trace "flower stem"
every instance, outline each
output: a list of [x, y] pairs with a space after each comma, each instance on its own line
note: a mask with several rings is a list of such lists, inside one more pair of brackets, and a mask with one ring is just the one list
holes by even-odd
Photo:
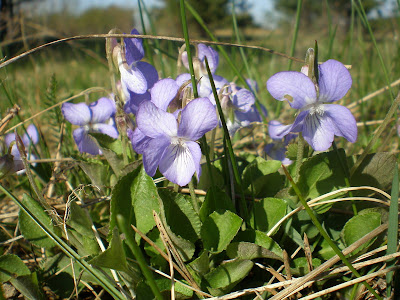
[[198, 200], [196, 196], [193, 182], [193, 178], [192, 178], [188, 185], [193, 207], [198, 214], [199, 212], [199, 207]]
[[302, 163], [304, 155], [304, 139], [301, 133], [299, 133], [299, 135], [296, 161], [295, 178], [296, 182], [298, 180], [299, 176], [300, 170]]
[[127, 225], [125, 218], [121, 215], [117, 215], [117, 221], [120, 232], [125, 233], [126, 242], [135, 257], [144, 276], [154, 295], [157, 300], [164, 300], [153, 277], [153, 275], [148, 267], [142, 252], [136, 242], [134, 238], [134, 233], [132, 229]]
[[[358, 272], [348, 260], [335, 243], [334, 243], [320, 223], [315, 215], [313, 210], [310, 207], [307, 202], [303, 197], [298, 187], [284, 165], [281, 165], [284, 171], [286, 176], [290, 182], [293, 188], [301, 203], [305, 209], [311, 219], [313, 223], [316, 227], [325, 240], [339, 257], [342, 261], [350, 270], [358, 278], [362, 276]], [[376, 297], [376, 299], [383, 300], [370, 285], [365, 281], [363, 283], [366, 288]]]

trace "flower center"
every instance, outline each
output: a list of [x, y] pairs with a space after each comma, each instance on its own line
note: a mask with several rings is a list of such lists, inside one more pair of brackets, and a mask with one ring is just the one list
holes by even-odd
[[324, 113], [324, 108], [323, 104], [319, 103], [316, 103], [312, 105], [311, 106], [309, 110], [309, 114], [312, 115], [316, 114], [320, 116], [322, 116]]
[[181, 137], [172, 137], [171, 140], [171, 144], [176, 145], [183, 146], [181, 147], [186, 147], [186, 139], [185, 139]]

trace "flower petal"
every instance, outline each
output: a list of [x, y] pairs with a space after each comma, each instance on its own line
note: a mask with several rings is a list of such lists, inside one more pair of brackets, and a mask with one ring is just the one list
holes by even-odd
[[204, 44], [198, 44], [198, 52], [197, 54], [199, 59], [203, 62], [204, 62], [204, 70], [206, 70], [205, 67], [205, 57], [207, 57], [207, 58], [211, 73], [214, 74], [218, 66], [219, 62], [219, 56], [218, 52], [211, 47]]
[[61, 110], [63, 114], [65, 119], [72, 124], [75, 125], [83, 126], [87, 124], [91, 121], [91, 112], [88, 106], [84, 103], [79, 103], [75, 104], [71, 103], [64, 103], [61, 108]]
[[198, 143], [190, 141], [187, 141], [186, 144], [190, 151], [195, 165], [196, 171], [196, 176], [198, 181], [200, 177], [202, 169], [200, 163], [202, 155], [201, 149]]
[[182, 111], [181, 120], [178, 131], [178, 137], [184, 137], [190, 140], [195, 141], [199, 139], [207, 132], [215, 128], [218, 124], [218, 120], [214, 106], [212, 104], [208, 98], [198, 98], [191, 101]]
[[267, 88], [271, 95], [276, 99], [280, 101], [287, 100], [292, 108], [300, 109], [306, 105], [311, 104], [316, 102], [316, 92], [314, 84], [307, 76], [299, 72], [289, 71], [284, 71], [274, 74], [267, 82]]
[[33, 124], [31, 124], [27, 127], [26, 132], [22, 138], [22, 140], [25, 146], [28, 147], [31, 143], [33, 144], [37, 144], [39, 141], [39, 133], [35, 125]]
[[345, 138], [349, 141], [353, 143], [357, 140], [357, 126], [356, 121], [349, 109], [343, 106], [334, 104], [324, 104], [324, 110], [326, 114], [331, 120], [335, 127], [334, 134], [337, 136], [341, 136]]
[[304, 122], [304, 120], [309, 113], [308, 109], [307, 111], [302, 111], [296, 118], [293, 124], [288, 125], [284, 125], [275, 129], [274, 133], [274, 137], [277, 139], [283, 138], [284, 137], [291, 132], [299, 132], [303, 130]]
[[140, 106], [136, 117], [137, 125], [140, 130], [144, 135], [154, 138], [161, 136], [166, 135], [170, 137], [177, 136], [177, 131], [178, 131], [176, 118], [170, 113], [166, 112], [159, 108], [155, 106], [155, 104], [150, 101], [144, 101]]
[[115, 102], [109, 98], [103, 97], [89, 105], [89, 109], [91, 110], [92, 115], [91, 122], [94, 123], [103, 123], [107, 121], [114, 113], [115, 115], [116, 109]]
[[285, 128], [288, 125], [283, 125], [283, 124], [276, 120], [273, 120], [268, 123], [268, 132], [272, 140], [278, 140], [282, 138], [282, 137], [280, 134]]
[[121, 64], [119, 68], [121, 75], [121, 83], [124, 89], [125, 88], [129, 90], [127, 91], [131, 91], [138, 94], [142, 94], [146, 92], [148, 87], [147, 86], [147, 81], [144, 75], [141, 70], [134, 66], [130, 67], [131, 68], [126, 69], [125, 65]]
[[242, 88], [241, 87], [233, 96], [232, 101], [235, 106], [241, 111], [244, 112], [248, 112], [251, 108], [252, 106], [255, 102], [255, 98], [253, 94], [249, 90]]
[[6, 135], [5, 138], [5, 142], [7, 147], [9, 147], [12, 142], [15, 141], [15, 133], [10, 133]]
[[77, 145], [80, 152], [83, 153], [88, 153], [93, 155], [97, 155], [101, 154], [101, 151], [95, 142], [93, 138], [88, 135], [88, 132], [86, 128], [82, 127], [81, 127], [74, 130], [73, 135], [75, 141]]
[[141, 71], [144, 76], [147, 83], [147, 89], [151, 89], [158, 80], [159, 78], [158, 73], [155, 67], [147, 62], [140, 61], [136, 63], [136, 67]]
[[104, 134], [105, 134], [115, 139], [117, 139], [119, 135], [118, 131], [117, 130], [114, 126], [108, 124], [98, 123], [99, 124], [95, 124], [91, 127], [94, 132], [98, 132]]
[[131, 142], [132, 146], [132, 147], [137, 153], [142, 154], [147, 146], [147, 143], [153, 139], [143, 134], [139, 129], [140, 128], [136, 128], [133, 132], [131, 129], [128, 129], [127, 134]]
[[161, 160], [159, 164], [159, 170], [168, 180], [181, 186], [188, 184], [196, 170], [195, 162], [189, 147], [184, 143], [172, 143], [166, 148]]
[[[142, 44], [142, 39], [136, 38], [124, 38], [126, 60], [128, 64], [129, 65], [140, 60], [144, 57], [144, 50]], [[139, 32], [135, 29], [131, 30], [131, 34], [139, 34]]]
[[317, 113], [312, 114], [308, 114], [304, 120], [303, 129], [303, 134], [304, 138], [310, 145], [314, 150], [319, 151], [324, 151], [328, 149], [331, 145], [333, 141], [334, 137], [335, 126], [332, 122], [330, 118], [325, 114], [321, 116]]
[[145, 101], [150, 101], [151, 97], [150, 92], [148, 92], [148, 91], [143, 94], [137, 94], [128, 90], [128, 92], [129, 96], [127, 101], [124, 106], [124, 111], [129, 114], [130, 113], [135, 114], [136, 116], [139, 107], [142, 102]]
[[163, 159], [163, 154], [170, 145], [170, 138], [162, 136], [155, 139], [151, 139], [146, 143], [146, 147], [143, 148], [143, 164], [147, 174], [150, 176], [154, 176], [158, 166], [159, 166], [161, 159]]
[[170, 78], [165, 78], [167, 79], [162, 79], [155, 83], [153, 87], [150, 92], [151, 94], [151, 101], [159, 108], [167, 112], [167, 108], [169, 104], [174, 98], [177, 94], [179, 87], [174, 80]]
[[335, 60], [330, 59], [319, 66], [319, 102], [331, 102], [336, 101], [344, 97], [350, 88], [352, 84], [352, 79], [350, 73], [343, 64]]

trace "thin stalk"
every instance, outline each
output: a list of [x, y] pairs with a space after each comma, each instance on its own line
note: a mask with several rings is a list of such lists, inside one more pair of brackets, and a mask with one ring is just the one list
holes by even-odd
[[241, 183], [241, 179], [239, 174], [237, 162], [234, 153], [231, 140], [229, 134], [225, 119], [219, 99], [213, 79], [213, 78], [208, 62], [207, 57], [205, 57], [205, 63], [207, 71], [210, 81], [213, 93], [217, 106], [218, 111], [222, 125], [224, 133], [224, 139], [226, 143], [227, 148], [231, 165], [233, 169], [234, 176], [235, 182], [239, 190], [241, 197], [240, 205], [241, 215], [247, 223], [248, 210]]
[[[298, 187], [283, 164], [282, 167], [296, 194], [307, 213], [311, 219], [313, 223], [317, 228], [320, 233], [326, 241], [343, 262], [357, 278], [362, 277], [359, 273], [347, 259], [343, 253], [342, 253], [338, 247], [332, 240], [321, 224], [318, 220], [314, 212], [310, 207], [307, 202], [303, 197]], [[366, 288], [379, 300], [383, 300], [369, 284], [365, 280], [363, 283]]]
[[147, 283], [150, 287], [153, 293], [157, 300], [163, 300], [163, 296], [161, 294], [155, 281], [152, 273], [147, 265], [145, 259], [141, 250], [137, 244], [134, 238], [134, 233], [131, 227], [127, 225], [125, 218], [121, 215], [117, 215], [117, 221], [120, 232], [125, 233], [126, 242], [135, 257], [138, 264], [145, 278]]
[[[397, 251], [398, 241], [398, 210], [399, 206], [398, 202], [399, 192], [399, 183], [398, 168], [397, 163], [394, 172], [394, 174], [392, 186], [391, 197], [389, 212], [388, 240], [387, 251], [387, 255], [393, 254]], [[386, 277], [387, 287], [387, 297], [390, 298], [392, 290], [393, 284], [392, 284], [394, 272], [393, 271], [388, 273]], [[388, 262], [388, 267], [394, 266], [396, 261], [397, 260], [392, 260]]]
[[47, 224], [44, 223], [39, 219], [17, 198], [9, 191], [4, 187], [0, 184], [0, 190], [12, 200], [44, 231], [49, 238], [53, 240], [66, 255], [73, 259], [86, 271], [95, 278], [98, 283], [115, 299], [125, 300], [125, 298], [101, 273], [101, 272], [93, 268], [77, 253], [71, 248], [59, 237], [55, 233], [51, 231]]
[[198, 214], [199, 212], [199, 208], [198, 199], [197, 199], [195, 191], [193, 182], [193, 178], [192, 178], [188, 185], [193, 207]]
[[[150, 64], [154, 65], [153, 55], [151, 54], [151, 50], [147, 39], [144, 39], [143, 43], [144, 45], [146, 55], [147, 54]], [[142, 1], [138, 0], [138, 5], [140, 18], [142, 29], [143, 34], [146, 35], [146, 30], [144, 22], [144, 20], [142, 12], [141, 2]]]
[[[297, 3], [296, 17], [295, 24], [294, 33], [292, 39], [290, 54], [290, 56], [293, 56], [295, 51], [296, 44], [298, 35], [300, 20], [301, 11], [302, 5], [302, 0], [298, 0]], [[283, 102], [279, 100], [275, 111], [275, 116], [278, 116], [282, 108]], [[292, 62], [292, 60], [289, 60], [288, 65], [288, 71], [291, 70]]]
[[[189, 67], [191, 78], [193, 92], [194, 98], [198, 98], [197, 84], [195, 76], [192, 57], [190, 45], [190, 41], [189, 37], [187, 24], [185, 10], [185, 2], [184, 0], [180, 0], [181, 19], [184, 36]], [[214, 182], [213, 179], [211, 168], [211, 164], [206, 137], [204, 135], [200, 140], [200, 141], [202, 145], [203, 153], [204, 153], [206, 158], [209, 175], [212, 182]]]
[[296, 161], [295, 178], [296, 182], [298, 180], [303, 159], [304, 155], [304, 148], [305, 142], [303, 137], [301, 133], [299, 133], [299, 138], [298, 140]]

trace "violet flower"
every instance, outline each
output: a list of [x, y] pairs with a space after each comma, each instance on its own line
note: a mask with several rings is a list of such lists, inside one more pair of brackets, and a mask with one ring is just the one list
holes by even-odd
[[[37, 129], [34, 124], [30, 124], [27, 128], [25, 133], [21, 139], [27, 151], [30, 145], [36, 145], [39, 141], [39, 134]], [[13, 169], [19, 175], [24, 173], [24, 166], [18, 149], [16, 144], [14, 143], [11, 149], [11, 154], [13, 157], [14, 162]], [[10, 133], [5, 136], [5, 143], [8, 148], [14, 140], [15, 142], [15, 133]], [[36, 158], [34, 154], [31, 154], [28, 150], [27, 157], [28, 160], [35, 160]]]
[[355, 142], [357, 138], [357, 131], [356, 120], [349, 110], [343, 106], [329, 103], [336, 101], [344, 97], [352, 84], [351, 76], [349, 72], [342, 63], [332, 59], [327, 61], [319, 66], [319, 79], [317, 87], [309, 77], [300, 72], [290, 71], [279, 72], [272, 76], [267, 82], [267, 89], [275, 99], [280, 101], [287, 100], [292, 108], [299, 109], [299, 113], [293, 124], [285, 126], [279, 133], [280, 138], [291, 132], [302, 132], [304, 138], [311, 146], [315, 151], [322, 151], [326, 150], [331, 146], [335, 135], [344, 137], [351, 142]]
[[289, 165], [293, 162], [288, 158], [286, 156], [286, 147], [292, 139], [296, 138], [297, 135], [291, 133], [284, 136], [283, 138], [279, 136], [280, 132], [285, 125], [281, 124], [278, 120], [273, 120], [268, 123], [268, 128], [269, 134], [273, 142], [266, 145], [264, 148], [265, 153], [273, 159], [281, 161], [283, 165]]
[[[119, 53], [117, 57], [119, 69], [121, 74], [121, 82], [123, 90], [127, 98], [129, 98], [131, 92], [137, 94], [144, 94], [147, 90], [151, 88], [158, 79], [158, 73], [154, 66], [146, 62], [142, 62], [144, 55], [144, 51], [141, 39], [135, 38], [124, 38], [125, 51], [124, 56]], [[139, 34], [138, 30], [133, 29], [130, 34]]]
[[[196, 46], [196, 55], [193, 59], [193, 63], [200, 73], [197, 75], [204, 76], [208, 76], [208, 75], [205, 63], [205, 58], [207, 58], [211, 73], [214, 74], [219, 64], [219, 56], [218, 52], [211, 47], [201, 43]], [[189, 70], [188, 56], [186, 51], [184, 51], [181, 57], [183, 65]]]
[[75, 104], [71, 103], [64, 103], [61, 108], [61, 110], [66, 120], [70, 122], [71, 124], [81, 126], [73, 131], [73, 136], [80, 152], [85, 152], [94, 155], [102, 154], [101, 151], [93, 139], [89, 134], [91, 132], [103, 133], [113, 138], [118, 138], [118, 131], [112, 123], [112, 119], [110, 119], [115, 113], [116, 110], [114, 101], [105, 97], [103, 97], [88, 105], [84, 103], [79, 103]]
[[[218, 122], [214, 106], [211, 103], [208, 98], [198, 98], [189, 102], [180, 113], [180, 120], [179, 122], [174, 114], [166, 112], [163, 108], [157, 107], [153, 101], [145, 101], [140, 105], [136, 120], [140, 132], [145, 136], [137, 148], [143, 156], [143, 162], [145, 170], [149, 176], [154, 176], [158, 166], [160, 171], [168, 180], [181, 186], [188, 185], [195, 171], [198, 179], [201, 173], [200, 158], [201, 160], [201, 150], [196, 141], [201, 138], [204, 134], [217, 126]], [[135, 137], [131, 135], [131, 140], [135, 143]]]

